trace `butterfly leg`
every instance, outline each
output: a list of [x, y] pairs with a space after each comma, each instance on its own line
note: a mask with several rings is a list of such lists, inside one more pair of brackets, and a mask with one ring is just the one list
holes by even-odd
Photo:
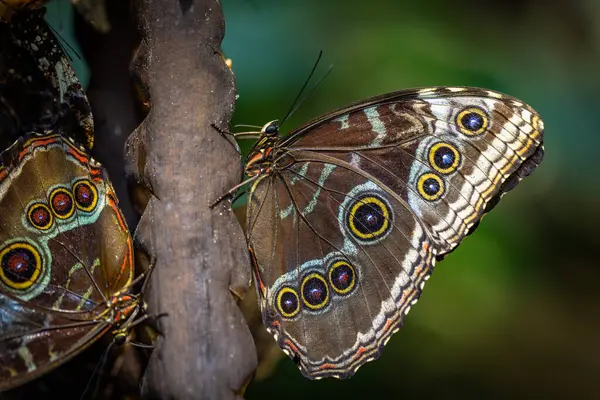
[[236, 139], [257, 139], [261, 137], [261, 132], [254, 131], [242, 132], [238, 132], [234, 133], [223, 129], [219, 127], [214, 123], [211, 123], [211, 127], [212, 127], [216, 130], [231, 143], [235, 148], [237, 152], [241, 154], [241, 152], [238, 146], [233, 144], [228, 137], [232, 137]]
[[[230, 197], [236, 193], [239, 189], [245, 185], [254, 181], [260, 177], [260, 175], [256, 175], [238, 184], [233, 187], [227, 192], [218, 198], [212, 203], [208, 206], [212, 209], [213, 208], [219, 203], [225, 199], [225, 198]], [[238, 199], [239, 197], [240, 196], [235, 196], [232, 202]]]
[[241, 155], [241, 151], [235, 140], [235, 134], [226, 130], [224, 130], [218, 126], [214, 123], [211, 123], [211, 127], [212, 127], [218, 132], [233, 146], [237, 153]]

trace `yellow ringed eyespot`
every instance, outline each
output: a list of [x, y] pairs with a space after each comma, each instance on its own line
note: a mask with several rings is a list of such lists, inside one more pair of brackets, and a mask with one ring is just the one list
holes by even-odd
[[357, 199], [351, 204], [346, 223], [349, 228], [351, 233], [360, 239], [367, 240], [380, 238], [391, 229], [391, 225], [390, 221], [391, 215], [389, 207], [384, 200], [373, 195], [367, 195]]
[[437, 175], [433, 173], [425, 173], [418, 178], [417, 184], [417, 188], [420, 195], [426, 200], [430, 201], [434, 201], [438, 199], [444, 194], [445, 188], [444, 181]]
[[456, 123], [461, 133], [470, 136], [474, 136], [479, 135], [485, 132], [489, 125], [489, 118], [485, 111], [477, 107], [470, 107], [459, 112], [456, 118]]
[[301, 290], [303, 301], [306, 306], [313, 310], [318, 310], [323, 308], [328, 303], [329, 295], [327, 283], [324, 277], [317, 273], [314, 272], [307, 275], [302, 281]]
[[29, 208], [27, 213], [28, 221], [32, 225], [36, 228], [42, 230], [47, 230], [52, 227], [53, 221], [53, 217], [48, 206], [42, 203], [33, 203]]
[[353, 266], [347, 262], [342, 260], [333, 262], [329, 269], [329, 281], [335, 292], [341, 295], [348, 294], [355, 287], [356, 281], [356, 274]]
[[447, 174], [455, 171], [459, 166], [461, 158], [459, 151], [455, 146], [445, 142], [438, 142], [430, 148], [428, 157], [430, 166], [442, 174]]
[[98, 199], [98, 195], [97, 190], [93, 183], [88, 180], [80, 180], [74, 184], [73, 188], [73, 192], [77, 207], [83, 211], [90, 212], [96, 207]]
[[10, 288], [18, 290], [25, 290], [32, 286], [37, 280], [40, 275], [42, 268], [42, 262], [41, 257], [37, 249], [28, 243], [24, 242], [16, 242], [4, 248], [0, 251], [0, 280]]
[[276, 299], [276, 303], [278, 310], [281, 314], [283, 316], [287, 318], [292, 318], [297, 315], [300, 309], [300, 305], [298, 296], [297, 292], [293, 289], [288, 287], [284, 287], [279, 290]]
[[57, 188], [52, 191], [50, 195], [50, 203], [53, 211], [57, 218], [63, 219], [67, 219], [72, 216], [75, 208], [73, 202], [73, 196], [69, 191], [64, 188]]

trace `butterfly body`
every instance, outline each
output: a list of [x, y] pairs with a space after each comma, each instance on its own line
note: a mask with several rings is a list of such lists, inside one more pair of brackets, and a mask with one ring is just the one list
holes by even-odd
[[485, 89], [441, 87], [409, 90], [376, 97], [327, 114], [279, 139], [275, 124], [267, 124], [247, 159], [246, 173], [253, 181], [249, 192], [246, 229], [265, 326], [285, 352], [297, 362], [302, 372], [310, 378], [349, 377], [363, 364], [377, 357], [393, 333], [401, 327], [405, 316], [419, 297], [436, 261], [453, 250], [500, 198], [541, 162], [543, 125], [537, 113], [517, 99]]

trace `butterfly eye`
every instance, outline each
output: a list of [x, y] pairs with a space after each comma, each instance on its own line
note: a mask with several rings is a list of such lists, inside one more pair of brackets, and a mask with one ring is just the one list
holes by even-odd
[[34, 247], [27, 243], [22, 242], [18, 242], [5, 247], [0, 253], [0, 280], [10, 288], [18, 290], [24, 290], [30, 287], [35, 283], [39, 276], [41, 271], [41, 258], [39, 253]]
[[113, 336], [113, 342], [117, 347], [121, 347], [125, 345], [127, 341], [127, 331], [121, 330], [116, 330], [112, 332]]
[[36, 228], [42, 230], [47, 230], [51, 227], [53, 222], [53, 218], [49, 208], [45, 204], [39, 203], [35, 203], [29, 207], [29, 210], [27, 214], [30, 225], [31, 224]]
[[288, 318], [292, 318], [297, 315], [300, 309], [300, 305], [298, 295], [294, 289], [287, 287], [283, 287], [279, 292], [277, 296], [277, 306], [279, 311], [284, 317]]
[[329, 297], [329, 293], [326, 281], [324, 277], [317, 273], [311, 273], [304, 278], [302, 282], [301, 290], [304, 303], [306, 306], [313, 310], [318, 310], [323, 308], [328, 303]]
[[264, 132], [268, 134], [274, 134], [278, 132], [278, 127], [275, 123], [271, 123], [265, 128]]
[[435, 174], [431, 173], [425, 173], [419, 177], [417, 185], [418, 190], [420, 194], [425, 200], [432, 201], [438, 200], [443, 194], [445, 190], [444, 183], [440, 177]]
[[335, 292], [341, 295], [347, 294], [352, 291], [355, 286], [356, 280], [354, 268], [346, 261], [337, 261], [332, 264], [329, 271], [329, 281]]
[[70, 217], [73, 213], [74, 209], [73, 198], [70, 192], [63, 188], [59, 188], [52, 191], [50, 195], [50, 202], [53, 211], [56, 216], [61, 219], [66, 219]]
[[390, 218], [390, 207], [383, 199], [378, 196], [373, 195], [369, 195], [358, 199], [350, 206], [350, 211], [348, 214], [347, 225], [353, 235], [360, 239], [369, 241], [374, 240], [379, 240], [390, 231], [391, 227]]
[[88, 212], [91, 211], [96, 207], [97, 201], [97, 191], [93, 184], [87, 180], [82, 180], [75, 183], [73, 187], [73, 191], [77, 206], [80, 210]]
[[456, 147], [448, 143], [441, 142], [433, 145], [429, 152], [429, 164], [438, 172], [444, 174], [450, 173], [456, 170], [460, 162], [460, 154]]
[[475, 107], [471, 107], [463, 110], [464, 111], [459, 112], [456, 118], [456, 123], [462, 133], [469, 136], [479, 135], [485, 132], [489, 124], [489, 119], [486, 113], [482, 109]]

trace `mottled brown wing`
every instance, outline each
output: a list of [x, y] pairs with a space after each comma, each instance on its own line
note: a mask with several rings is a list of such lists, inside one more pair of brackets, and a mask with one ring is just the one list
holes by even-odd
[[436, 88], [402, 92], [377, 98], [330, 114], [292, 133], [277, 149], [282, 152], [270, 171], [251, 187], [247, 218], [247, 234], [254, 261], [265, 325], [285, 351], [298, 362], [303, 373], [310, 378], [351, 376], [362, 364], [377, 357], [390, 336], [399, 329], [410, 306], [416, 302], [436, 260], [456, 247], [506, 191], [535, 169], [542, 157], [542, 122], [532, 109], [515, 99], [493, 92], [470, 88]]
[[38, 309], [9, 295], [0, 293], [0, 326], [2, 330], [0, 334], [0, 391], [7, 390], [25, 383], [42, 375], [51, 369], [67, 361], [91, 344], [111, 327], [108, 322], [95, 322], [91, 319], [78, 321], [67, 316]]
[[112, 316], [106, 315], [108, 299], [131, 284], [133, 273], [133, 256], [131, 238], [105, 170], [71, 140], [50, 132], [42, 135], [28, 134], [1, 155], [0, 174], [0, 304], [0, 388], [11, 387], [40, 374], [63, 362], [72, 354], [82, 349], [82, 343], [94, 339], [105, 330]]
[[[5, 149], [19, 137], [31, 131], [59, 130], [64, 134], [73, 138], [88, 149], [92, 148], [94, 140], [94, 126], [91, 108], [84, 91], [64, 51], [54, 33], [44, 20], [46, 8], [36, 8], [43, 2], [12, 2], [21, 4], [9, 4], [4, 0], [0, 1], [0, 151]], [[1, 6], [3, 2], [7, 9], [11, 10], [10, 15], [4, 15]]]

